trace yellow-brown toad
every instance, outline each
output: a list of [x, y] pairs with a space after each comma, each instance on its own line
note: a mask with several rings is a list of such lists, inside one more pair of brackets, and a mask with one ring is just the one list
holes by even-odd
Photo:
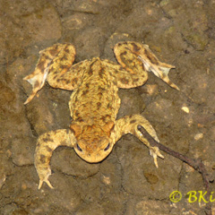
[[35, 165], [40, 179], [38, 188], [40, 189], [43, 183], [46, 182], [50, 188], [53, 188], [48, 179], [51, 174], [50, 161], [53, 151], [59, 146], [66, 146], [73, 147], [77, 154], [86, 161], [91, 163], [100, 162], [109, 155], [115, 144], [124, 134], [131, 133], [140, 139], [150, 149], [150, 153], [154, 158], [155, 165], [157, 166], [157, 156], [163, 157], [157, 147], [152, 147], [137, 128], [139, 125], [143, 126], [150, 135], [157, 141], [159, 141], [155, 131], [149, 122], [141, 115], [132, 115], [116, 120], [116, 118], [120, 105], [120, 99], [118, 96], [118, 88], [131, 88], [143, 85], [147, 80], [148, 76], [146, 71], [151, 71], [158, 77], [174, 88], [179, 90], [179, 88], [169, 80], [168, 75], [169, 70], [175, 66], [160, 62], [150, 50], [148, 46], [135, 42], [121, 42], [115, 45], [114, 50], [115, 55], [119, 64], [106, 60], [102, 60], [99, 58], [95, 58], [72, 65], [76, 54], [74, 46], [70, 44], [56, 44], [40, 52], [40, 58], [34, 72], [23, 79], [28, 81], [33, 87], [33, 91], [24, 104], [26, 104], [31, 101], [36, 94], [43, 86], [46, 79], [51, 87], [67, 90], [73, 90], [69, 104], [72, 119], [73, 119], [69, 129], [62, 129], [48, 132], [40, 136], [37, 142], [35, 157]]

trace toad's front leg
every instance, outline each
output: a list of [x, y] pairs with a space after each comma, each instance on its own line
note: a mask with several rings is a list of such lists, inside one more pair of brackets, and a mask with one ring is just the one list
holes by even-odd
[[64, 129], [59, 129], [61, 130], [51, 131], [46, 133], [42, 135], [38, 138], [35, 154], [35, 165], [39, 178], [39, 184], [38, 189], [40, 189], [44, 181], [48, 186], [53, 189], [53, 187], [49, 181], [48, 179], [51, 174], [50, 161], [53, 151], [59, 146], [67, 146], [72, 147], [76, 144], [76, 139], [74, 135], [70, 130]]
[[142, 142], [147, 146], [149, 147], [150, 153], [153, 156], [156, 167], [158, 167], [157, 158], [158, 157], [164, 158], [162, 154], [160, 152], [158, 147], [152, 147], [148, 141], [142, 134], [138, 129], [138, 125], [140, 125], [158, 142], [160, 142], [157, 136], [156, 132], [148, 120], [147, 120], [141, 115], [136, 114], [136, 115], [127, 116], [116, 121], [114, 129], [111, 134], [111, 138], [114, 144], [115, 143], [125, 134], [127, 134], [129, 133], [134, 135]]

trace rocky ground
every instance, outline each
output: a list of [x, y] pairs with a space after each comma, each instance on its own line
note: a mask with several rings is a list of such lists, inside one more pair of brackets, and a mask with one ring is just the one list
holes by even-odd
[[[38, 136], [47, 131], [62, 128], [68, 128], [71, 121], [69, 116], [68, 103], [71, 92], [51, 88], [48, 84], [41, 90], [31, 103], [25, 106], [24, 102], [31, 91], [31, 86], [22, 79], [33, 71], [39, 55], [39, 51], [58, 42], [69, 42], [74, 44], [77, 50], [76, 62], [98, 56], [104, 59], [115, 60], [112, 50], [114, 44], [120, 41], [132, 40], [148, 44], [155, 54], [163, 61], [177, 67], [169, 73], [171, 80], [180, 87], [180, 91], [174, 90], [150, 73], [148, 82], [143, 86], [138, 88], [118, 91], [122, 102], [118, 117], [134, 113], [141, 113], [151, 122], [163, 144], [181, 153], [193, 158], [201, 158], [209, 174], [213, 174], [215, 167], [215, 98], [215, 27], [215, 0], [209, 0], [131, 0], [6, 0], [0, 0], [0, 90], [0, 215], [7, 215], [60, 215], [64, 214], [79, 215], [169, 215], [204, 215], [205, 199], [199, 199], [199, 191], [205, 192], [201, 175], [191, 167], [175, 158], [164, 153], [165, 159], [159, 159], [159, 169], [155, 167], [147, 148], [133, 136], [129, 135], [124, 136], [116, 145], [110, 156], [99, 164], [89, 164], [80, 159], [71, 148], [59, 147], [54, 153], [51, 163], [53, 174], [50, 179], [55, 189], [51, 190], [45, 185], [38, 191], [38, 178], [34, 165], [33, 157]], [[178, 190], [182, 193], [182, 199], [174, 204], [169, 197], [172, 192]], [[188, 195], [190, 191], [197, 191], [197, 199]], [[215, 185], [210, 183], [211, 191], [215, 190]], [[215, 207], [212, 202], [212, 209], [215, 215]], [[211, 193], [211, 202], [215, 197]]]

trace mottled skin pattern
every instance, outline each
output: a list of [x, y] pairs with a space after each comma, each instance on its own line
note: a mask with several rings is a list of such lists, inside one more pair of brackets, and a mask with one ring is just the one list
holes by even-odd
[[163, 157], [157, 147], [152, 147], [137, 128], [139, 125], [143, 126], [150, 135], [157, 141], [159, 141], [155, 131], [149, 122], [141, 115], [132, 115], [116, 120], [116, 118], [120, 105], [120, 99], [118, 96], [118, 88], [130, 88], [143, 85], [147, 80], [148, 76], [146, 71], [151, 71], [160, 78], [172, 87], [179, 90], [179, 88], [169, 80], [168, 75], [169, 70], [175, 67], [159, 61], [146, 45], [135, 42], [121, 42], [115, 45], [114, 50], [115, 55], [119, 64], [98, 58], [83, 61], [72, 66], [75, 56], [75, 49], [73, 45], [69, 44], [56, 44], [40, 52], [41, 56], [34, 72], [23, 79], [31, 83], [33, 87], [33, 91], [24, 104], [26, 104], [31, 101], [36, 94], [43, 86], [46, 79], [51, 87], [67, 90], [73, 90], [69, 103], [70, 112], [73, 120], [69, 129], [62, 129], [45, 133], [38, 138], [35, 155], [35, 165], [40, 179], [38, 188], [40, 189], [43, 183], [46, 182], [50, 188], [53, 188], [48, 179], [51, 174], [50, 161], [53, 151], [59, 146], [66, 146], [73, 147], [77, 154], [86, 161], [92, 163], [100, 162], [109, 155], [115, 144], [124, 134], [131, 133], [140, 139], [145, 145], [149, 147], [150, 153], [154, 158], [155, 165], [157, 166], [157, 156]]

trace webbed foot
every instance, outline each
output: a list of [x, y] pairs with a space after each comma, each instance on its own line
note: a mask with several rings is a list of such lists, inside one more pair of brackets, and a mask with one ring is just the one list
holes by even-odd
[[40, 180], [39, 181], [38, 189], [42, 189], [41, 188], [43, 184], [44, 181], [51, 189], [54, 189], [54, 187], [53, 187], [48, 179], [51, 174], [51, 169], [50, 168], [46, 171], [47, 170], [40, 171], [39, 176]]
[[170, 70], [173, 68], [175, 68], [175, 66], [161, 62], [158, 59], [152, 52], [149, 48], [149, 46], [144, 44], [143, 46], [143, 50], [140, 50], [138, 58], [142, 61], [145, 67], [148, 72], [151, 72], [156, 76], [161, 79], [173, 88], [177, 90], [180, 90], [179, 87], [172, 82], [170, 80], [168, 75]]
[[27, 76], [24, 78], [22, 79], [28, 81], [32, 86], [33, 87], [31, 95], [30, 95], [24, 103], [25, 104], [29, 103], [34, 97], [39, 90], [43, 87], [48, 73], [48, 66], [45, 71], [40, 71], [42, 70], [37, 69], [31, 74]]

